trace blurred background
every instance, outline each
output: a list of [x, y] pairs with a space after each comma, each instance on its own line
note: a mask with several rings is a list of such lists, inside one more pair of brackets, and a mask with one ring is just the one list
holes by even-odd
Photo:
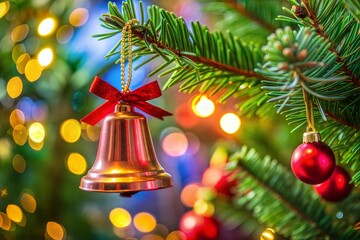
[[[217, 220], [216, 213], [221, 210], [221, 204], [231, 201], [233, 181], [227, 178], [223, 167], [229, 155], [245, 143], [250, 146], [256, 146], [258, 151], [278, 159], [289, 159], [292, 150], [301, 138], [301, 133], [287, 134], [290, 130], [281, 118], [241, 119], [237, 116], [232, 99], [222, 105], [204, 95], [179, 93], [176, 87], [166, 91], [152, 103], [174, 114], [163, 121], [149, 117], [148, 123], [159, 162], [173, 178], [174, 187], [156, 191], [140, 192], [129, 198], [122, 198], [117, 194], [92, 193], [79, 190], [80, 179], [91, 167], [95, 159], [101, 124], [93, 127], [78, 121], [105, 101], [88, 92], [92, 79], [97, 75], [119, 88], [120, 84], [120, 66], [113, 63], [119, 56], [105, 60], [104, 57], [119, 39], [96, 40], [92, 35], [107, 31], [100, 26], [99, 16], [107, 11], [107, 1], [63, 0], [16, 0], [0, 2], [0, 225], [0, 239], [102, 239], [185, 239], [184, 234], [179, 231], [181, 224], [192, 224], [191, 213], [202, 213], [209, 221], [202, 226], [207, 232], [216, 231], [220, 233], [219, 239], [251, 239], [250, 233], [258, 226], [249, 219], [249, 224], [240, 229]], [[215, 25], [216, 19], [203, 15], [201, 5], [194, 0], [181, 1], [143, 1], [145, 5], [156, 4], [183, 17], [187, 22], [196, 20], [211, 27]], [[147, 78], [151, 65], [134, 71], [131, 88], [134, 89], [156, 78]], [[159, 82], [162, 87], [166, 80], [160, 78]]]

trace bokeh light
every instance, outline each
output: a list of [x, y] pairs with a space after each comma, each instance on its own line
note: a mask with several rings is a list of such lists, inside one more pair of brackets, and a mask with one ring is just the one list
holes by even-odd
[[0, 212], [0, 217], [2, 220], [2, 224], [0, 226], [3, 230], [9, 231], [11, 228], [11, 220], [8, 216], [8, 215], [2, 212]]
[[50, 17], [43, 20], [42, 20], [38, 26], [38, 31], [39, 35], [43, 36], [47, 36], [54, 32], [54, 31], [56, 27], [56, 22], [54, 18], [53, 18]]
[[210, 167], [205, 170], [202, 177], [202, 182], [204, 186], [210, 187], [214, 187], [219, 180], [220, 180], [223, 175], [223, 170], [218, 168], [214, 168]]
[[87, 164], [86, 160], [81, 154], [77, 153], [72, 153], [68, 156], [66, 164], [70, 172], [75, 173], [73, 174], [79, 175], [83, 174], [86, 170], [87, 168]]
[[25, 171], [26, 167], [26, 162], [24, 158], [19, 154], [15, 154], [12, 161], [13, 166], [16, 172], [17, 171], [19, 173], [23, 173]]
[[195, 126], [198, 123], [199, 119], [194, 113], [189, 106], [189, 104], [185, 103], [183, 103], [176, 108], [174, 115], [175, 118], [177, 123], [183, 128], [191, 128]]
[[220, 122], [221, 129], [225, 132], [229, 134], [234, 134], [240, 127], [241, 123], [240, 119], [236, 114], [232, 113], [226, 113], [221, 117]]
[[8, 159], [12, 153], [12, 145], [10, 141], [8, 140], [10, 139], [4, 138], [0, 138], [0, 160], [3, 159]]
[[10, 2], [8, 1], [3, 1], [5, 2], [1, 2], [0, 5], [0, 18], [4, 17], [7, 13], [10, 8]]
[[28, 140], [29, 146], [33, 149], [37, 151], [40, 151], [42, 148], [44, 144], [44, 140], [43, 142], [34, 142], [30, 137]]
[[160, 236], [155, 234], [148, 234], [143, 236], [139, 239], [142, 240], [163, 240], [165, 239]]
[[24, 53], [22, 54], [17, 58], [16, 62], [16, 66], [17, 70], [20, 74], [24, 74], [25, 72], [25, 68], [27, 64], [31, 59], [30, 55], [28, 53]]
[[73, 10], [70, 15], [69, 18], [69, 23], [74, 26], [77, 27], [81, 26], [87, 22], [89, 16], [89, 12], [87, 9], [83, 8], [78, 8], [74, 10]]
[[166, 238], [166, 240], [187, 240], [186, 236], [183, 232], [179, 231], [172, 231]]
[[210, 162], [210, 166], [212, 167], [216, 167], [220, 168], [224, 166], [226, 163], [228, 159], [228, 153], [225, 147], [220, 146], [218, 147], [217, 147], [211, 157]]
[[193, 207], [198, 198], [197, 197], [197, 191], [198, 191], [200, 187], [199, 184], [194, 184], [194, 183], [186, 186], [182, 189], [180, 197], [183, 204], [188, 207]]
[[43, 48], [39, 53], [37, 57], [37, 59], [39, 63], [42, 67], [45, 67], [51, 64], [53, 60], [53, 50], [50, 48]]
[[113, 229], [114, 234], [121, 239], [128, 239], [136, 234], [136, 231], [133, 225], [128, 225], [130, 226], [119, 228], [114, 226]]
[[37, 143], [42, 143], [45, 137], [45, 130], [42, 124], [38, 122], [35, 122], [31, 124], [29, 128], [29, 136], [31, 140]]
[[7, 204], [6, 212], [9, 218], [13, 221], [17, 223], [21, 223], [23, 219], [23, 213], [19, 206], [13, 204], [9, 204], [8, 206]]
[[16, 63], [18, 59], [22, 54], [26, 53], [26, 49], [24, 44], [17, 44], [13, 47], [12, 52], [12, 59], [14, 63]]
[[120, 208], [115, 208], [110, 212], [109, 217], [110, 221], [115, 227], [122, 228], [129, 226], [131, 224], [132, 218], [130, 214], [126, 209]]
[[13, 134], [13, 139], [16, 144], [20, 146], [23, 146], [26, 142], [28, 137], [28, 133], [26, 127], [23, 125], [18, 125], [13, 129], [12, 136]]
[[21, 110], [17, 109], [16, 109], [12, 111], [10, 115], [9, 120], [10, 123], [13, 128], [18, 125], [22, 125], [25, 124], [25, 118], [24, 114]]
[[[176, 157], [183, 155], [187, 150], [188, 146], [188, 140], [185, 134], [179, 131], [175, 131], [170, 133], [164, 137], [162, 143], [162, 147], [165, 153], [169, 155], [169, 156]], [[163, 130], [166, 131], [166, 130], [167, 129]]]
[[61, 240], [66, 239], [66, 233], [65, 228], [61, 225], [55, 222], [51, 221], [49, 221], [46, 226], [46, 230], [45, 235], [52, 239], [53, 240]]
[[134, 218], [134, 224], [135, 228], [139, 230], [141, 232], [147, 233], [153, 231], [156, 226], [156, 220], [154, 216], [149, 213], [145, 212], [141, 212], [141, 213], [136, 214]]
[[56, 34], [56, 38], [59, 43], [61, 44], [65, 44], [69, 42], [72, 38], [74, 34], [74, 30], [72, 26], [68, 25], [64, 25], [59, 28]]
[[60, 129], [60, 134], [64, 141], [71, 143], [78, 141], [81, 135], [81, 125], [79, 121], [75, 119], [68, 119], [61, 124]]
[[7, 91], [8, 95], [12, 98], [17, 98], [22, 92], [23, 88], [23, 84], [20, 78], [16, 76], [17, 77], [13, 77], [8, 81], [7, 86]]
[[34, 213], [36, 209], [37, 206], [35, 198], [29, 193], [23, 192], [21, 195], [20, 201], [25, 211], [29, 212], [30, 213]]
[[43, 70], [41, 66], [37, 60], [38, 59], [32, 59], [26, 63], [25, 70], [25, 75], [27, 79], [31, 82], [33, 82], [37, 80], [41, 77], [42, 71]]
[[11, 34], [11, 38], [14, 43], [23, 41], [27, 36], [29, 32], [29, 26], [26, 24], [22, 24], [17, 26], [12, 30]]
[[275, 232], [274, 230], [270, 228], [266, 228], [262, 233], [260, 237], [260, 240], [275, 240]]
[[204, 118], [211, 116], [214, 113], [215, 109], [215, 105], [213, 101], [206, 96], [204, 95], [200, 95], [195, 97], [192, 103], [192, 108], [194, 113], [198, 116]]
[[198, 214], [203, 216], [210, 217], [214, 215], [215, 209], [214, 205], [210, 202], [206, 201], [202, 199], [200, 199], [195, 202], [193, 210], [194, 210], [194, 212]]

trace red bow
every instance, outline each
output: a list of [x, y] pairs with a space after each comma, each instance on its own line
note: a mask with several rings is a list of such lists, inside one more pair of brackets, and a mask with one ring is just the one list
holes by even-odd
[[122, 100], [147, 113], [150, 115], [163, 120], [163, 117], [172, 115], [172, 114], [145, 101], [147, 101], [161, 96], [162, 94], [161, 90], [157, 81], [154, 81], [138, 88], [131, 92], [123, 93], [108, 83], [97, 76], [96, 76], [91, 86], [89, 91], [94, 94], [108, 101], [103, 104], [94, 110], [81, 120], [82, 121], [91, 125], [94, 125], [102, 119], [109, 114], [114, 112], [115, 106]]

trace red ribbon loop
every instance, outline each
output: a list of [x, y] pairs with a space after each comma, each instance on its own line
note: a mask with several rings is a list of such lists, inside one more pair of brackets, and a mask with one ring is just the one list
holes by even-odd
[[157, 81], [153, 81], [130, 92], [123, 93], [108, 83], [97, 76], [96, 76], [91, 86], [89, 91], [94, 94], [104, 99], [109, 100], [91, 112], [85, 117], [81, 121], [89, 124], [94, 125], [106, 116], [114, 111], [115, 106], [122, 100], [130, 104], [148, 114], [159, 119], [163, 119], [164, 116], [168, 116], [173, 115], [166, 111], [147, 102], [146, 101], [160, 97], [162, 94], [161, 90]]

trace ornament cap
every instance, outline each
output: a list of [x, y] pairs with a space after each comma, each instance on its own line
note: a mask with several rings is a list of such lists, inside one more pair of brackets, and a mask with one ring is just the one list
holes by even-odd
[[115, 106], [115, 112], [134, 112], [134, 108], [131, 104], [124, 102], [120, 103]]
[[312, 131], [310, 132], [305, 132], [303, 135], [303, 143], [321, 142], [319, 141], [321, 141], [321, 137], [319, 133], [318, 132], [314, 132]]

